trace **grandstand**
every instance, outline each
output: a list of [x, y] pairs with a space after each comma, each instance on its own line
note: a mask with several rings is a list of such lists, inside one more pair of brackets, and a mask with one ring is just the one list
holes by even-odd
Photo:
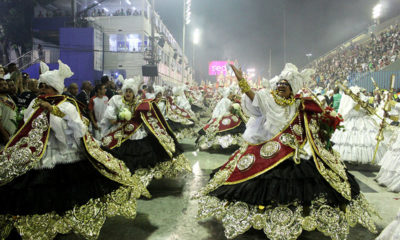
[[[357, 85], [364, 88], [368, 91], [373, 91], [374, 87], [370, 79], [373, 78], [381, 88], [388, 88], [390, 75], [395, 74], [397, 79], [400, 77], [400, 29], [399, 25], [400, 19], [400, 15], [380, 24], [372, 26], [365, 32], [359, 34], [347, 41], [341, 44], [329, 52], [309, 63], [306, 67], [312, 67], [317, 70], [314, 79], [319, 86], [327, 87], [328, 85], [332, 88], [335, 82], [347, 80], [350, 85]], [[400, 82], [398, 80], [395, 86], [398, 89], [400, 86]]]

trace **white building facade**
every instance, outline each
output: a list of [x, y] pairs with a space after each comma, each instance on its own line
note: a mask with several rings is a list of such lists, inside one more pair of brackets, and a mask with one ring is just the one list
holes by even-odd
[[[172, 85], [180, 84], [188, 82], [192, 82], [192, 71], [188, 64], [187, 58], [183, 57], [182, 50], [170, 32], [161, 20], [159, 16], [153, 10], [148, 0], [129, 0], [129, 6], [120, 10], [115, 14], [107, 13], [119, 9], [119, 6], [109, 6], [105, 7], [99, 6], [87, 19], [91, 25], [97, 29], [101, 29], [103, 36], [103, 46], [99, 46], [94, 50], [103, 52], [103, 73], [115, 77], [119, 74], [123, 74], [127, 78], [139, 75], [142, 75], [142, 66], [148, 64], [151, 59], [151, 54], [152, 16], [154, 17], [155, 55], [155, 61], [158, 67], [158, 77], [154, 78], [157, 84]], [[182, 83], [182, 69], [184, 65], [184, 77]], [[149, 77], [144, 77], [145, 82], [149, 81]]]

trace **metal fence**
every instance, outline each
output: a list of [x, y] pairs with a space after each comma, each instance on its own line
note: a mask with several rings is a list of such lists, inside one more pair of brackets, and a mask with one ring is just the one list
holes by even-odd
[[389, 89], [390, 87], [390, 78], [393, 73], [396, 77], [395, 86], [395, 90], [399, 88], [400, 88], [400, 71], [380, 71], [378, 72], [354, 73], [351, 74], [349, 82], [351, 87], [352, 86], [357, 85], [357, 86], [365, 88], [366, 90], [370, 92], [374, 90], [375, 88], [371, 79], [372, 78], [374, 79], [380, 89]]

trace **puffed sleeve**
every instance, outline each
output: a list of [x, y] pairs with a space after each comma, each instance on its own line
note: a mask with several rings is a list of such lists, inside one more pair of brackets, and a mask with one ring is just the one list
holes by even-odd
[[266, 110], [263, 106], [263, 101], [267, 98], [265, 90], [261, 90], [257, 92], [256, 91], [253, 101], [245, 94], [242, 95], [242, 103], [241, 101], [242, 108], [245, 114], [251, 117], [259, 117], [265, 115]]
[[117, 120], [118, 108], [118, 101], [121, 101], [121, 96], [119, 95], [114, 95], [109, 101], [106, 109], [104, 115], [104, 119], [102, 120], [108, 120], [106, 121], [113, 120]]
[[33, 113], [34, 111], [33, 106], [35, 103], [37, 98], [33, 99], [35, 100], [32, 100], [28, 107], [24, 112], [24, 122], [26, 122]]
[[80, 139], [83, 137], [87, 130], [86, 126], [83, 122], [79, 114], [79, 113], [74, 105], [68, 102], [63, 102], [57, 106], [59, 110], [63, 113], [62, 117], [54, 114], [50, 114], [50, 126], [56, 137], [59, 141], [69, 145], [72, 138], [76, 142], [80, 142]]
[[227, 98], [222, 98], [218, 103], [215, 108], [212, 114], [212, 118], [217, 118], [222, 116], [229, 111], [230, 106], [231, 108], [232, 102]]

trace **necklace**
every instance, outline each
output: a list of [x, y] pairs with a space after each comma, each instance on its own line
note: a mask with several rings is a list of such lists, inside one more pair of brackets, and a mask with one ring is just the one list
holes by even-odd
[[[297, 126], [296, 125], [294, 130], [294, 127], [291, 123], [289, 126], [292, 133], [293, 134], [300, 137], [300, 142], [304, 141], [303, 140], [303, 136], [302, 123], [301, 119], [300, 114], [298, 114], [298, 118], [299, 122]], [[300, 126], [300, 130], [299, 128], [298, 126]]]
[[123, 97], [122, 100], [123, 104], [127, 105], [129, 110], [130, 110], [132, 113], [136, 104], [136, 102], [134, 98], [133, 100], [128, 102], [129, 101], [126, 101]]
[[280, 106], [282, 106], [284, 107], [292, 105], [295, 101], [295, 98], [292, 96], [289, 97], [291, 98], [284, 98], [278, 95], [276, 89], [275, 91], [271, 90], [271, 93], [273, 97], [275, 102]]

